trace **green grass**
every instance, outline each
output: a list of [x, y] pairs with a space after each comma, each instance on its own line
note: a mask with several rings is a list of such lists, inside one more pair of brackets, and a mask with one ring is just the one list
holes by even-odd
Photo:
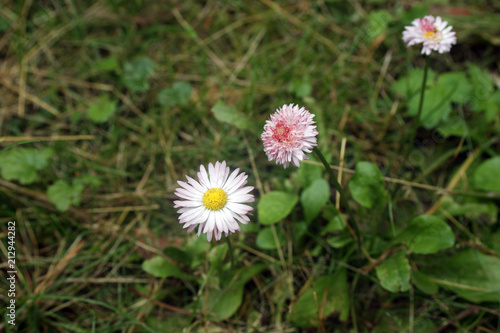
[[[500, 7], [492, 3], [463, 1], [459, 4], [419, 2], [411, 8], [398, 2], [284, 1], [118, 1], [7, 1], [0, 10], [0, 149], [16, 142], [31, 141], [0, 154], [0, 228], [2, 256], [7, 256], [7, 221], [16, 220], [17, 310], [15, 328], [3, 321], [0, 328], [8, 332], [400, 332], [498, 332], [500, 300], [490, 300], [500, 292], [493, 284], [500, 279], [498, 269], [486, 266], [500, 256], [499, 193], [488, 180], [478, 180], [479, 168], [500, 152], [499, 73], [498, 60]], [[375, 164], [387, 179], [383, 185], [388, 201], [370, 209], [358, 204], [347, 185], [353, 173], [344, 169], [342, 183], [357, 221], [367, 254], [359, 251], [330, 203], [308, 224], [304, 224], [304, 210], [300, 203], [266, 235], [285, 243], [276, 250], [259, 247], [258, 233], [263, 229], [257, 209], [245, 230], [231, 236], [237, 265], [231, 269], [226, 242], [208, 244], [180, 227], [173, 204], [176, 181], [194, 176], [200, 165], [223, 160], [247, 173], [257, 201], [269, 191], [284, 191], [299, 197], [314, 179], [327, 174], [310, 153], [311, 161], [285, 170], [266, 159], [259, 136], [266, 118], [285, 103], [302, 104], [317, 117], [319, 148], [331, 164], [353, 170], [361, 160]], [[459, 72], [472, 88], [468, 101], [450, 103], [449, 119], [429, 128], [419, 127], [414, 145], [407, 146], [415, 117], [410, 115], [411, 99], [394, 86], [425, 63], [418, 46], [406, 49], [400, 37], [405, 25], [428, 13], [441, 16], [452, 24], [459, 40], [448, 55], [431, 54], [429, 64], [434, 73]], [[409, 291], [391, 292], [384, 288], [375, 270], [393, 264], [398, 250], [403, 250], [413, 272], [439, 272], [442, 266], [467, 272], [467, 253], [475, 254], [487, 275], [469, 277], [492, 296], [471, 298], [453, 288], [451, 275], [410, 284]], [[446, 222], [455, 236], [454, 246], [432, 254], [419, 254], [394, 239], [416, 217], [431, 212]], [[323, 291], [315, 290], [324, 284], [329, 285], [327, 303], [336, 309], [312, 325], [298, 325], [292, 308], [321, 309]], [[143, 271], [143, 262], [159, 255], [181, 271], [163, 279]], [[4, 175], [8, 162], [24, 176], [35, 173], [33, 182]], [[217, 105], [236, 118], [219, 117]], [[47, 158], [24, 148], [46, 149]], [[441, 288], [425, 294], [426, 286]], [[51, 192], [47, 190], [58, 181], [63, 181]], [[7, 293], [2, 291], [0, 297], [7, 304]], [[7, 281], [1, 278], [0, 285], [7, 290]], [[410, 160], [402, 162], [408, 148]], [[491, 112], [482, 109], [491, 101]], [[342, 140], [347, 146], [341, 155]]]

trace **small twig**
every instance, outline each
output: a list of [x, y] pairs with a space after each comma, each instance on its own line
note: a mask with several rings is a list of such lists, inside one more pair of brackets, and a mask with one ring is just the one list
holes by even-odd
[[157, 204], [152, 204], [154, 205], [133, 206], [111, 207], [101, 207], [88, 209], [89, 212], [96, 213], [102, 213], [121, 212], [126, 210], [131, 211], [146, 211], [159, 209], [161, 207]]
[[53, 136], [14, 136], [0, 137], [0, 143], [5, 142], [11, 142], [34, 141], [67, 141], [88, 140], [94, 140], [96, 137], [93, 135], [63, 135], [59, 136], [55, 135]]
[[361, 269], [366, 273], [368, 273], [376, 267], [383, 261], [394, 251], [400, 247], [395, 247], [397, 248], [391, 248], [383, 252], [378, 258], [373, 261], [367, 266]]
[[[496, 199], [500, 199], [500, 192], [485, 192], [465, 191], [461, 191], [445, 188], [443, 188], [431, 185], [414, 182], [396, 178], [388, 177], [383, 176], [384, 180], [387, 182], [409, 186], [426, 190], [435, 191], [441, 194], [459, 195], [477, 197], [481, 198]], [[324, 165], [319, 162], [308, 160], [306, 160], [301, 162], [314, 165], [321, 166]], [[354, 174], [356, 172], [354, 170], [346, 168], [342, 168], [343, 172], [350, 174]], [[340, 166], [333, 165], [329, 165], [333, 170], [340, 171]]]

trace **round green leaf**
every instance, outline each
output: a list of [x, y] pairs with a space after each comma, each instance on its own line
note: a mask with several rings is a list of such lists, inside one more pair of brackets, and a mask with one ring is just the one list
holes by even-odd
[[247, 117], [242, 113], [237, 110], [235, 106], [229, 106], [225, 105], [222, 101], [218, 101], [212, 108], [212, 113], [213, 111], [215, 117], [218, 121], [228, 123], [235, 126], [240, 129], [247, 129], [249, 126], [249, 121]]
[[363, 206], [368, 208], [372, 208], [376, 205], [385, 205], [386, 199], [386, 192], [384, 186], [385, 184], [383, 176], [377, 166], [373, 163], [360, 161], [356, 165], [355, 172], [348, 184], [349, 189], [354, 199]]
[[[450, 92], [439, 85], [433, 85], [431, 89], [426, 89], [420, 119], [422, 126], [428, 129], [436, 127], [440, 121], [446, 119], [451, 111], [451, 105], [450, 100], [446, 94]], [[418, 109], [420, 101], [420, 95], [418, 94], [412, 97], [408, 102], [408, 111], [410, 115], [415, 116], [418, 114]]]
[[414, 253], [423, 254], [429, 254], [434, 253], [440, 250], [448, 248], [454, 245], [455, 238], [451, 228], [444, 221], [437, 217], [426, 215], [422, 215], [413, 219], [408, 227], [402, 231], [399, 237], [400, 240], [406, 242], [408, 246]]
[[324, 178], [319, 178], [314, 181], [308, 188], [303, 191], [300, 198], [306, 220], [307, 222], [311, 221], [319, 215], [324, 204], [328, 202], [330, 195], [330, 188], [328, 183]]
[[276, 232], [279, 244], [276, 244], [276, 242], [272, 232], [271, 227], [267, 227], [263, 229], [258, 233], [256, 241], [256, 245], [260, 248], [266, 250], [270, 250], [275, 249], [279, 246], [282, 246], [286, 240], [284, 235], [281, 231], [280, 229], [276, 229]]
[[400, 251], [392, 255], [376, 268], [376, 274], [381, 283], [382, 287], [392, 292], [401, 292], [409, 290], [410, 266], [408, 261], [403, 251]]
[[98, 123], [102, 123], [107, 121], [111, 118], [115, 111], [116, 107], [116, 101], [111, 101], [108, 95], [102, 95], [99, 99], [89, 106], [87, 111], [87, 115], [92, 122]]
[[210, 313], [214, 315], [214, 320], [223, 320], [229, 318], [237, 311], [241, 304], [243, 299], [243, 292], [245, 284], [253, 277], [260, 273], [260, 272], [268, 267], [264, 264], [254, 264], [232, 273], [228, 276], [229, 280], [221, 281], [221, 288], [211, 289], [208, 292], [207, 302], [206, 306]]
[[159, 256], [154, 257], [154, 258], [144, 261], [142, 265], [143, 270], [152, 275], [160, 278], [173, 277], [184, 278], [186, 275], [178, 267]]
[[63, 180], [58, 180], [52, 185], [47, 189], [47, 194], [50, 201], [55, 205], [58, 210], [62, 211], [66, 211], [72, 205], [78, 206], [80, 204], [81, 194], [83, 192], [84, 184], [79, 182], [70, 185]]
[[[299, 178], [304, 189], [310, 186], [314, 180], [318, 179], [322, 177], [322, 169], [320, 166], [312, 164], [307, 163], [303, 163], [298, 170], [298, 172]], [[310, 160], [314, 160], [314, 156], [310, 156]]]
[[500, 179], [499, 175], [500, 169], [500, 156], [496, 156], [489, 159], [480, 164], [478, 168], [475, 171], [473, 177], [473, 183], [475, 187], [480, 190], [491, 191], [500, 191]]
[[146, 57], [141, 57], [132, 61], [125, 63], [121, 79], [125, 86], [132, 91], [137, 92], [143, 92], [147, 91], [150, 87], [149, 82], [147, 81], [150, 76], [154, 74], [155, 68], [155, 64], [150, 58]]
[[467, 77], [465, 72], [448, 72], [440, 75], [438, 79], [437, 84], [443, 91], [445, 93], [444, 96], [449, 96], [450, 101], [457, 103], [463, 104], [469, 101], [471, 97], [472, 86]]
[[214, 300], [213, 305], [211, 312], [214, 316], [216, 320], [223, 320], [228, 318], [234, 314], [237, 310], [241, 304], [243, 295], [244, 284], [240, 283], [237, 283], [223, 289], [212, 295], [210, 295], [211, 299]]
[[265, 195], [260, 199], [257, 207], [258, 209], [258, 217], [260, 222], [265, 225], [269, 225], [278, 222], [288, 216], [296, 204], [298, 200], [298, 196], [291, 194], [277, 191], [273, 191]]
[[167, 88], [160, 91], [157, 98], [160, 105], [168, 107], [172, 106], [179, 105], [183, 106], [187, 104], [190, 98], [192, 91], [191, 85], [187, 82], [175, 82], [171, 88]]

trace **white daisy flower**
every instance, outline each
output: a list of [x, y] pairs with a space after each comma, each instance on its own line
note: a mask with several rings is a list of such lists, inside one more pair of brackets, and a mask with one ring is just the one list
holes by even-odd
[[178, 181], [180, 187], [175, 189], [175, 195], [184, 200], [174, 201], [174, 208], [179, 208], [179, 223], [183, 224], [189, 233], [198, 226], [198, 237], [202, 233], [207, 234], [207, 240], [211, 241], [212, 237], [219, 241], [223, 232], [226, 236], [242, 229], [238, 223], [247, 224], [250, 220], [248, 216], [253, 208], [244, 203], [254, 202], [254, 196], [248, 193], [255, 187], [249, 186], [243, 187], [247, 182], [247, 176], [244, 172], [239, 174], [239, 169], [235, 169], [230, 175], [230, 169], [224, 160], [221, 164], [218, 160], [215, 164], [209, 163], [208, 172], [202, 164], [197, 174], [198, 181], [186, 176], [188, 182]]
[[447, 26], [448, 22], [443, 20], [438, 15], [435, 19], [434, 16], [429, 15], [422, 18], [415, 19], [412, 23], [412, 26], [406, 26], [403, 32], [403, 40], [407, 45], [407, 47], [416, 44], [422, 43], [423, 45], [422, 54], [430, 55], [431, 51], [437, 51], [441, 53], [449, 52], [453, 44], [456, 44], [457, 38], [456, 40], [455, 32], [451, 31], [453, 27], [451, 26]]

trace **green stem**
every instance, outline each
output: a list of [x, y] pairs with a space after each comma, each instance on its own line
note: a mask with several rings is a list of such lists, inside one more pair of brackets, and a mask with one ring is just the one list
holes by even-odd
[[357, 238], [356, 240], [361, 249], [361, 242], [359, 230], [355, 219], [352, 211], [347, 201], [346, 196], [334, 173], [332, 169], [318, 148], [314, 146], [313, 150], [316, 155], [320, 160], [323, 164], [330, 176], [330, 181], [332, 182], [340, 196], [340, 200], [342, 204], [345, 208], [349, 216], [351, 222], [355, 231], [355, 235], [352, 237]]
[[234, 260], [233, 249], [230, 238], [229, 237], [225, 237], [228, 245], [228, 250], [231, 262], [231, 268], [235, 267], [234, 266]]
[[39, 140], [32, 140], [28, 141], [25, 141], [13, 143], [5, 147], [4, 149], [0, 150], [0, 154], [5, 152], [11, 148], [17, 145], [19, 145], [34, 142], [39, 142]]
[[413, 146], [416, 135], [421, 122], [420, 120], [423, 106], [425, 91], [429, 65], [429, 58], [427, 55], [425, 58], [425, 65], [424, 69], [422, 85], [420, 93], [420, 97], [418, 109], [416, 118], [416, 122], [414, 125], [413, 130], [410, 136], [410, 140], [408, 141], [408, 145], [405, 150], [404, 160], [403, 158], [402, 166], [407, 163], [407, 160], [409, 156], [411, 149]]

